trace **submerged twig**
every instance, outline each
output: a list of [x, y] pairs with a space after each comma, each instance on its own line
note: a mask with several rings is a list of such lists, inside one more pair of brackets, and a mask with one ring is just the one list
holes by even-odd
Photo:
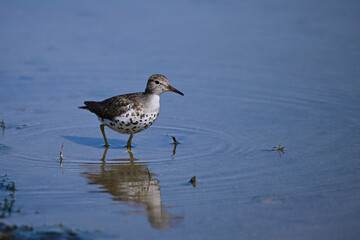
[[191, 183], [193, 187], [196, 187], [196, 176], [193, 176], [190, 180], [189, 182]]
[[63, 172], [63, 149], [64, 145], [63, 142], [61, 147], [60, 154], [60, 159], [59, 157], [60, 163], [60, 167], [62, 174]]
[[282, 144], [281, 139], [280, 142], [278, 146], [277, 147], [275, 146], [274, 145], [273, 150], [277, 150], [279, 154], [279, 155], [281, 159], [281, 154], [284, 153], [285, 150], [283, 146], [281, 146]]
[[63, 157], [63, 150], [64, 144], [62, 143], [60, 154], [60, 161], [62, 161]]
[[1, 201], [0, 202], [0, 218], [4, 218], [10, 216], [11, 216], [12, 211], [15, 201], [15, 190], [16, 190], [14, 181], [10, 181], [6, 173], [4, 176], [3, 174], [0, 184], [0, 190], [8, 191], [12, 192], [11, 193], [4, 197], [5, 198]]
[[172, 156], [173, 160], [176, 153], [177, 144], [174, 144], [173, 152]]
[[27, 125], [25, 124], [24, 124], [17, 126], [16, 129], [21, 129], [25, 127], [27, 127]]
[[177, 141], [175, 137], [176, 136], [170, 135], [167, 134], [166, 136], [171, 137], [173, 141], [173, 144], [178, 144], [181, 143]]
[[173, 140], [174, 145], [175, 144], [178, 144], [179, 143], [174, 136], [171, 136]]
[[2, 128], [2, 135], [4, 135], [5, 130], [6, 126], [5, 128], [5, 123], [3, 119], [0, 123], [0, 127]]
[[170, 135], [166, 135], [166, 136], [170, 136], [172, 138], [173, 142], [172, 144], [174, 144], [173, 152], [172, 157], [173, 158], [176, 153], [176, 149], [178, 144], [179, 144], [181, 143], [177, 141], [175, 137], [175, 136]]

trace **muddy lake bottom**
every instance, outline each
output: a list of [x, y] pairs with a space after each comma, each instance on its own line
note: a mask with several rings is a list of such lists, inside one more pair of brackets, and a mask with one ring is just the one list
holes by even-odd
[[[300, 1], [248, 2], [223, 4], [215, 2], [203, 3], [144, 3], [143, 8], [131, 3], [112, 2], [108, 5], [92, 1], [88, 4], [66, 2], [35, 4], [21, 2], [0, 2], [0, 30], [6, 36], [0, 39], [0, 120], [0, 172], [7, 183], [14, 182], [16, 190], [0, 187], [0, 201], [13, 202], [1, 210], [0, 231], [27, 239], [53, 238], [59, 239], [356, 239], [360, 234], [360, 107], [360, 53], [358, 25], [359, 4], [317, 1], [310, 5]], [[98, 121], [92, 113], [77, 108], [86, 100], [101, 100], [120, 94], [142, 91], [149, 76], [154, 73], [161, 73], [168, 77], [171, 85], [183, 92], [185, 96], [169, 93], [162, 94], [160, 115], [151, 128], [134, 135], [132, 153], [128, 153], [125, 147], [128, 136], [105, 129], [111, 147], [105, 148]], [[160, 9], [159, 16], [151, 13]], [[60, 159], [61, 145], [64, 158]], [[196, 182], [188, 182], [195, 176]]]

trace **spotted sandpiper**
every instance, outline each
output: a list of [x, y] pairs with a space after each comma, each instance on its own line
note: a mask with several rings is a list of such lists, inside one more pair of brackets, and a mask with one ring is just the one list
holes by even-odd
[[160, 109], [160, 95], [166, 91], [170, 91], [183, 95], [183, 93], [169, 85], [168, 80], [166, 77], [160, 74], [153, 74], [148, 80], [145, 92], [134, 93], [115, 96], [100, 102], [92, 101], [84, 101], [85, 106], [80, 106], [79, 109], [86, 109], [97, 115], [98, 119], [101, 123], [100, 127], [105, 143], [105, 147], [109, 146], [105, 133], [104, 128], [106, 126], [115, 131], [124, 134], [131, 134], [127, 142], [127, 151], [131, 152], [131, 141], [135, 133], [141, 132], [151, 126], [158, 116]]

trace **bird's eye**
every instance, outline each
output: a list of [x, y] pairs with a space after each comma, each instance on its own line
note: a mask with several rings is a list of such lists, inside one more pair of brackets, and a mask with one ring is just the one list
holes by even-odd
[[159, 81], [155, 81], [156, 84], [159, 84]]

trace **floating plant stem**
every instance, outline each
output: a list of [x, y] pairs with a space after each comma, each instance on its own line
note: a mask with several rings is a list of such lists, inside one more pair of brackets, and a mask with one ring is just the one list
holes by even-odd
[[175, 136], [171, 136], [173, 140], [174, 145], [175, 144], [176, 144], [180, 143], [176, 140]]
[[170, 135], [165, 135], [171, 137], [173, 141], [173, 144], [178, 144], [181, 143], [177, 141], [175, 137], [176, 136]]
[[278, 146], [274, 146], [273, 149], [273, 150], [277, 150], [279, 154], [279, 155], [281, 159], [281, 154], [284, 153], [285, 149], [284, 150], [284, 146], [282, 146], [282, 143], [281, 140]]
[[62, 161], [63, 157], [63, 150], [64, 144], [62, 143], [60, 154], [60, 161]]
[[193, 176], [190, 180], [189, 182], [191, 183], [193, 187], [196, 187], [196, 176]]
[[15, 187], [15, 183], [12, 181], [10, 181], [6, 174], [4, 175], [3, 175], [1, 180], [0, 183], [0, 190], [9, 191], [11, 191], [11, 193], [6, 195], [3, 199], [4, 200], [0, 200], [0, 218], [4, 218], [10, 216], [12, 212], [13, 206], [15, 202], [15, 192], [16, 188]]
[[172, 144], [174, 144], [173, 152], [172, 157], [173, 158], [176, 153], [176, 148], [178, 144], [179, 144], [181, 143], [177, 141], [175, 137], [175, 136], [170, 135], [166, 135], [166, 136], [170, 136], [172, 138], [173, 142]]
[[2, 128], [2, 135], [4, 135], [5, 130], [6, 126], [5, 128], [5, 123], [3, 119], [0, 123], [0, 127]]
[[62, 174], [63, 172], [63, 149], [64, 145], [63, 142], [61, 147], [60, 154], [60, 159], [59, 157], [60, 163], [60, 167]]

